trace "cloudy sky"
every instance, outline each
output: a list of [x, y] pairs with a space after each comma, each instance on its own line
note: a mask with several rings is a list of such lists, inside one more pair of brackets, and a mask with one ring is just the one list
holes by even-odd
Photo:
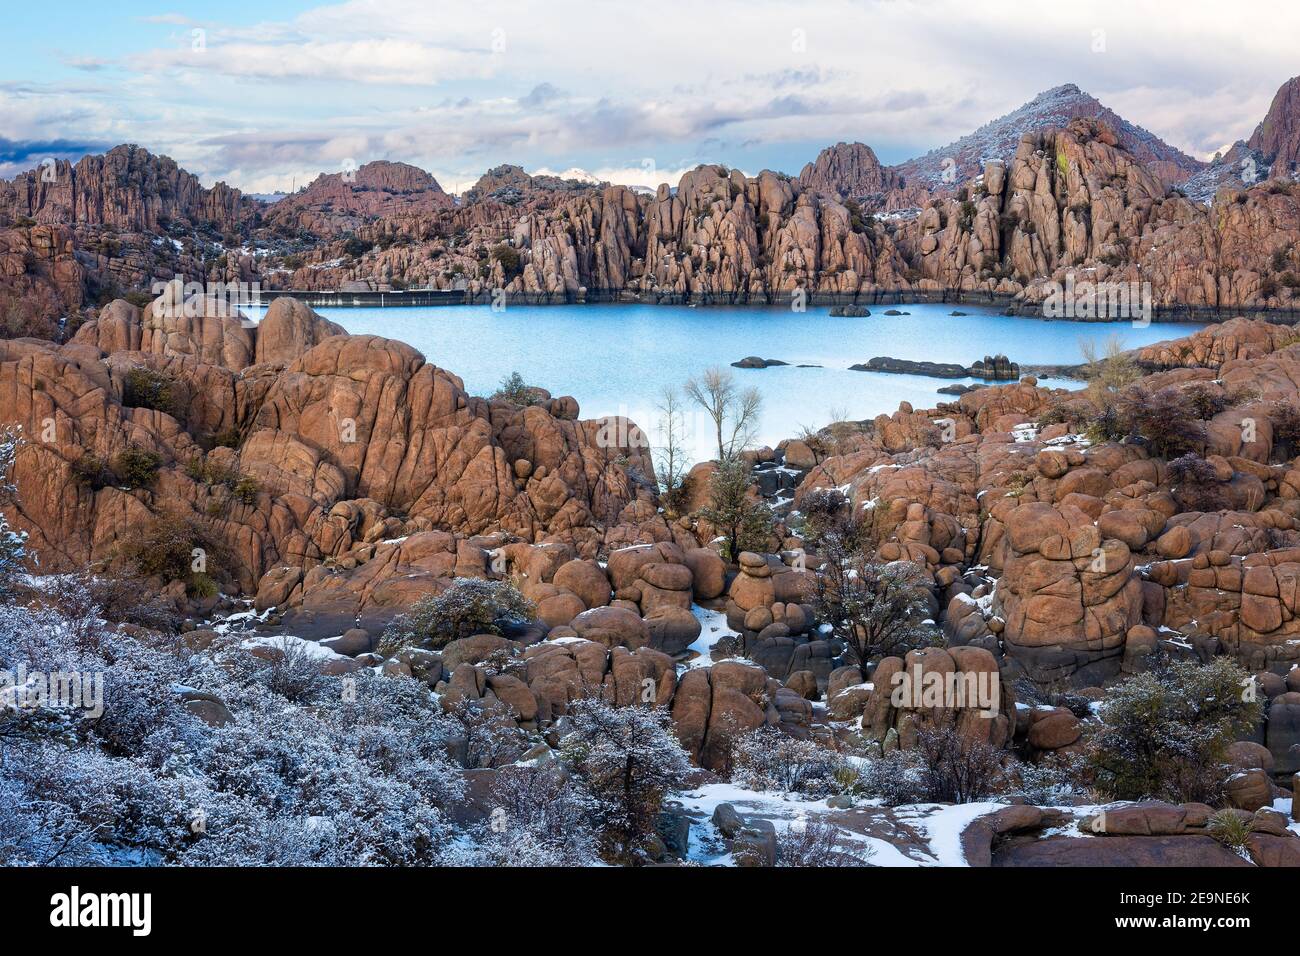
[[766, 167], [794, 173], [823, 146], [841, 140], [868, 142], [886, 163], [900, 161], [952, 140], [1053, 86], [1073, 81], [1128, 119], [1202, 159], [1253, 130], [1280, 84], [1299, 72], [1300, 3], [1136, 0], [1034, 4], [1011, 0], [829, 0], [787, 4], [758, 0], [659, 0], [651, 5], [593, 0], [385, 0], [175, 3], [67, 0], [58, 4], [6, 4], [5, 58], [0, 64], [0, 177], [32, 167], [48, 156], [73, 158], [127, 141], [170, 155], [210, 184], [221, 179], [255, 193], [300, 186], [320, 172], [380, 158], [409, 161], [432, 171], [449, 191], [465, 189], [489, 166], [512, 162], [532, 171], [583, 168], [612, 181], [654, 186], [701, 162], [721, 162], [752, 172]]

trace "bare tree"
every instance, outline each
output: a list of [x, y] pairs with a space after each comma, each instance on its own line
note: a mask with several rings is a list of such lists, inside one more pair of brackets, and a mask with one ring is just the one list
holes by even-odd
[[661, 500], [669, 514], [677, 514], [684, 504], [684, 484], [689, 461], [686, 449], [682, 443], [686, 432], [685, 412], [680, 392], [675, 387], [665, 386], [660, 393], [660, 401], [656, 407], [660, 414], [658, 429], [659, 444], [655, 454], [655, 462]]
[[702, 408], [713, 422], [718, 452], [718, 460], [723, 461], [733, 457], [754, 441], [761, 412], [762, 396], [756, 388], [740, 389], [730, 372], [714, 366], [688, 380], [685, 387], [687, 396]]
[[931, 642], [936, 637], [933, 627], [926, 623], [928, 607], [924, 597], [927, 580], [917, 565], [907, 562], [880, 563], [867, 555], [855, 542], [848, 542], [834, 534], [825, 534], [820, 541], [820, 551], [825, 560], [815, 579], [814, 605], [819, 619], [830, 625], [834, 636], [844, 642], [847, 660], [858, 668], [866, 680], [871, 661], [878, 657], [903, 653]]
[[1088, 397], [1100, 408], [1107, 408], [1114, 404], [1117, 395], [1143, 375], [1131, 354], [1125, 351], [1122, 340], [1116, 335], [1111, 335], [1104, 344], [1104, 352], [1100, 354], [1095, 341], [1080, 338], [1080, 351], [1085, 361], [1083, 373], [1088, 382]]

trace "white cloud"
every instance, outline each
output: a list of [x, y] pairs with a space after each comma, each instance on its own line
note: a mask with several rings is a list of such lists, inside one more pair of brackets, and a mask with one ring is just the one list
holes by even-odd
[[[561, 170], [576, 163], [604, 178], [654, 186], [636, 178], [646, 156], [675, 174], [698, 158], [727, 162], [729, 144], [829, 143], [855, 139], [917, 154], [949, 141], [1059, 83], [1074, 82], [1121, 114], [1188, 152], [1206, 157], [1222, 144], [1250, 134], [1279, 84], [1295, 72], [1293, 38], [1300, 33], [1300, 7], [1268, 6], [1269, 29], [1248, 28], [1251, 4], [1184, 0], [1173, 18], [1154, 0], [1102, 0], [1088, 4], [1051, 4], [1014, 12], [997, 0], [832, 0], [795, 6], [768, 0], [714, 0], [706, 9], [685, 0], [618, 6], [615, 16], [578, 0], [484, 0], [471, 4], [429, 4], [423, 0], [348, 0], [314, 8], [290, 19], [231, 22], [221, 4], [211, 5], [211, 22], [167, 13], [150, 19], [178, 28], [150, 50], [106, 61], [92, 44], [65, 54], [115, 79], [107, 93], [36, 92], [6, 117], [7, 135], [114, 138], [168, 151], [210, 180], [287, 184], [303, 170], [336, 168], [341, 159], [401, 158], [465, 180], [502, 161]], [[189, 27], [203, 23], [205, 48], [195, 52]]]

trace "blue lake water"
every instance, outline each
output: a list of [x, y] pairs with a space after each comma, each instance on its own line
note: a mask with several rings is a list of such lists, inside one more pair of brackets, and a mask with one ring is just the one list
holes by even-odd
[[[826, 306], [799, 314], [777, 308], [593, 304], [566, 306], [509, 306], [499, 313], [482, 306], [320, 309], [353, 334], [375, 334], [405, 341], [420, 350], [428, 360], [460, 376], [471, 394], [488, 395], [513, 371], [552, 393], [577, 397], [584, 418], [624, 413], [650, 432], [659, 416], [655, 408], [663, 385], [681, 386], [690, 375], [753, 355], [789, 362], [790, 366], [753, 370], [731, 369], [739, 384], [757, 386], [765, 397], [759, 439], [769, 445], [797, 434], [801, 426], [821, 427], [831, 421], [833, 411], [857, 420], [895, 411], [902, 400], [924, 409], [953, 398], [936, 393], [950, 381], [919, 376], [849, 371], [849, 366], [879, 356], [970, 365], [987, 354], [1003, 353], [1020, 364], [1073, 364], [1081, 361], [1080, 340], [1089, 339], [1101, 347], [1113, 335], [1129, 348], [1190, 334], [1203, 326], [1184, 323], [1153, 323], [1143, 329], [1128, 323], [1079, 323], [1010, 316], [972, 305], [914, 304], [892, 307], [911, 314], [886, 317], [883, 305], [864, 318], [830, 317]], [[707, 428], [695, 427], [698, 458], [708, 458]], [[1041, 379], [1043, 385], [1078, 388], [1078, 381]], [[955, 307], [968, 315], [950, 316]]]

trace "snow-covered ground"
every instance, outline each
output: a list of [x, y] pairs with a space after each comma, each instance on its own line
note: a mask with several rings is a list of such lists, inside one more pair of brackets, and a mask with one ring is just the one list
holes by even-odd
[[769, 820], [779, 834], [796, 824], [818, 821], [835, 826], [845, 841], [868, 851], [872, 866], [966, 866], [959, 835], [973, 819], [1001, 808], [1001, 804], [982, 803], [951, 806], [929, 804], [895, 808], [880, 807], [875, 801], [861, 801], [850, 809], [829, 806], [825, 799], [816, 800], [785, 793], [753, 791], [732, 783], [715, 783], [673, 797], [693, 819], [687, 859], [705, 865], [730, 865], [734, 862], [711, 818], [720, 804], [731, 804], [743, 818]]
[[[779, 836], [793, 826], [817, 821], [835, 827], [845, 844], [867, 851], [869, 865], [885, 867], [968, 867], [961, 840], [962, 833], [978, 818], [1005, 808], [1009, 804], [989, 802], [950, 805], [926, 803], [889, 808], [874, 800], [858, 800], [851, 807], [831, 806], [826, 800], [779, 792], [755, 791], [733, 783], [715, 783], [673, 795], [669, 802], [678, 804], [692, 819], [687, 860], [702, 865], [727, 866], [735, 862], [712, 818], [715, 811], [723, 803], [730, 804], [745, 821], [769, 820]], [[1074, 824], [1105, 809], [1101, 806], [1058, 807], [1071, 815], [1073, 821], [1042, 834], [1085, 838], [1091, 835], [1080, 831]], [[1277, 809], [1289, 813], [1289, 801], [1278, 801]]]
[[688, 650], [695, 652], [699, 655], [682, 666], [687, 669], [711, 666], [714, 662], [712, 655], [712, 648], [720, 640], [726, 637], [735, 637], [739, 634], [728, 626], [725, 613], [705, 608], [693, 604], [691, 610], [701, 625], [701, 633], [694, 643], [688, 646]]

